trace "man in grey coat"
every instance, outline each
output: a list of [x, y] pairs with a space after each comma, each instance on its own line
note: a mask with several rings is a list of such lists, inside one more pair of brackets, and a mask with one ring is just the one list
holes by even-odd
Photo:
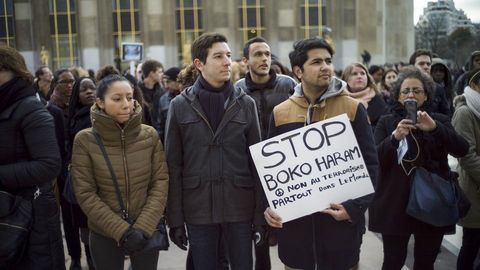
[[170, 234], [172, 241], [183, 250], [187, 247], [186, 226], [195, 269], [215, 269], [217, 260], [217, 247], [220, 237], [224, 237], [228, 252], [228, 256], [232, 269], [252, 269], [252, 226], [264, 224], [262, 198], [263, 192], [249, 152], [249, 146], [260, 141], [260, 129], [254, 101], [240, 89], [235, 89], [230, 81], [231, 51], [224, 36], [216, 33], [205, 33], [193, 42], [191, 51], [193, 62], [200, 74], [193, 86], [185, 90], [178, 96], [172, 100], [167, 118], [165, 145], [170, 178], [169, 195], [167, 206], [167, 219], [171, 229]]

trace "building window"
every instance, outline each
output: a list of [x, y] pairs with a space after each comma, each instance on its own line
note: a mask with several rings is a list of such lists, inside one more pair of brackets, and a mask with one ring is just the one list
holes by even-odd
[[300, 7], [300, 25], [304, 38], [308, 38], [318, 36], [324, 37], [326, 29], [322, 26], [326, 24], [326, 5], [325, 0], [304, 0]]
[[5, 44], [11, 47], [15, 47], [15, 39], [14, 16], [13, 18], [14, 13], [14, 9], [13, 0], [0, 0], [0, 44]]
[[122, 42], [140, 42], [141, 40], [140, 36], [139, 11], [139, 0], [113, 0], [113, 24], [114, 28], [113, 32], [114, 38], [114, 55], [116, 59], [120, 58], [120, 50]]
[[190, 50], [192, 42], [204, 32], [203, 28], [202, 9], [202, 0], [176, 0], [176, 27], [177, 41], [179, 45], [178, 48], [179, 62], [185, 65], [192, 63], [191, 54]]
[[77, 36], [76, 21], [76, 8], [74, 0], [49, 0], [50, 20], [50, 35], [52, 39], [53, 49], [53, 69], [65, 68], [77, 65], [79, 65]]
[[239, 15], [240, 13], [240, 30], [242, 33], [243, 39], [243, 43], [254, 37], [261, 36], [265, 29], [264, 24], [265, 26], [264, 19], [265, 15], [264, 0], [240, 0]]

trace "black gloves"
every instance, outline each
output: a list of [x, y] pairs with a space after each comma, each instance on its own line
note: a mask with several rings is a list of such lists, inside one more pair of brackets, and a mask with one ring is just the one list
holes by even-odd
[[268, 229], [266, 225], [256, 225], [254, 226], [253, 239], [256, 246], [260, 246], [264, 245], [268, 238]]
[[188, 240], [186, 235], [186, 231], [184, 226], [180, 226], [178, 227], [170, 228], [169, 233], [169, 234], [171, 241], [181, 249], [183, 250], [187, 250]]
[[142, 250], [145, 245], [146, 245], [148, 240], [148, 236], [146, 234], [143, 230], [131, 227], [125, 232], [125, 233], [122, 237], [120, 242], [122, 247], [129, 253], [133, 253]]

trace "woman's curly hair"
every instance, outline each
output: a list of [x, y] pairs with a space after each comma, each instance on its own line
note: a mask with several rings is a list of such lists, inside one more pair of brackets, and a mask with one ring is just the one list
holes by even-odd
[[33, 82], [34, 77], [29, 71], [27, 67], [23, 56], [15, 49], [11, 47], [5, 46], [0, 46], [0, 70], [11, 71], [15, 76], [20, 78], [30, 83], [34, 83]]

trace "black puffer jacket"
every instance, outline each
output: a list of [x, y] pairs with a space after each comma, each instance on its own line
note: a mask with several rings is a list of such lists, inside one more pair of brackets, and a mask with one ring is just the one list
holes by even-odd
[[[59, 213], [55, 198], [52, 191], [52, 182], [60, 171], [61, 160], [55, 134], [54, 122], [50, 114], [33, 94], [15, 102], [0, 112], [0, 189], [5, 190], [31, 200], [37, 185], [42, 193], [34, 202], [34, 222], [29, 238], [26, 254], [20, 265], [10, 266], [11, 269], [65, 269], [62, 237], [60, 229]], [[23, 81], [19, 80], [11, 87], [19, 87], [18, 91], [23, 91], [22, 87], [29, 87]]]
[[[427, 224], [409, 216], [405, 212], [409, 197], [411, 180], [413, 172], [408, 176], [397, 160], [397, 149], [399, 142], [392, 137], [392, 133], [396, 128], [399, 122], [407, 116], [403, 105], [397, 102], [391, 114], [385, 115], [379, 120], [374, 133], [380, 165], [379, 176], [373, 201], [369, 209], [369, 229], [375, 232], [398, 235], [421, 234], [440, 234], [453, 231], [455, 226], [437, 227]], [[415, 162], [403, 162], [406, 171], [410, 171], [414, 165], [422, 166], [429, 171], [437, 174], [446, 179], [450, 177], [450, 169], [448, 163], [447, 154], [457, 157], [464, 156], [468, 150], [468, 142], [454, 130], [447, 116], [435, 113], [429, 113], [438, 126], [431, 132], [423, 132], [418, 129], [413, 131], [417, 144], [410, 134], [407, 139], [409, 149], [404, 158], [414, 160], [419, 148], [420, 152]]]

